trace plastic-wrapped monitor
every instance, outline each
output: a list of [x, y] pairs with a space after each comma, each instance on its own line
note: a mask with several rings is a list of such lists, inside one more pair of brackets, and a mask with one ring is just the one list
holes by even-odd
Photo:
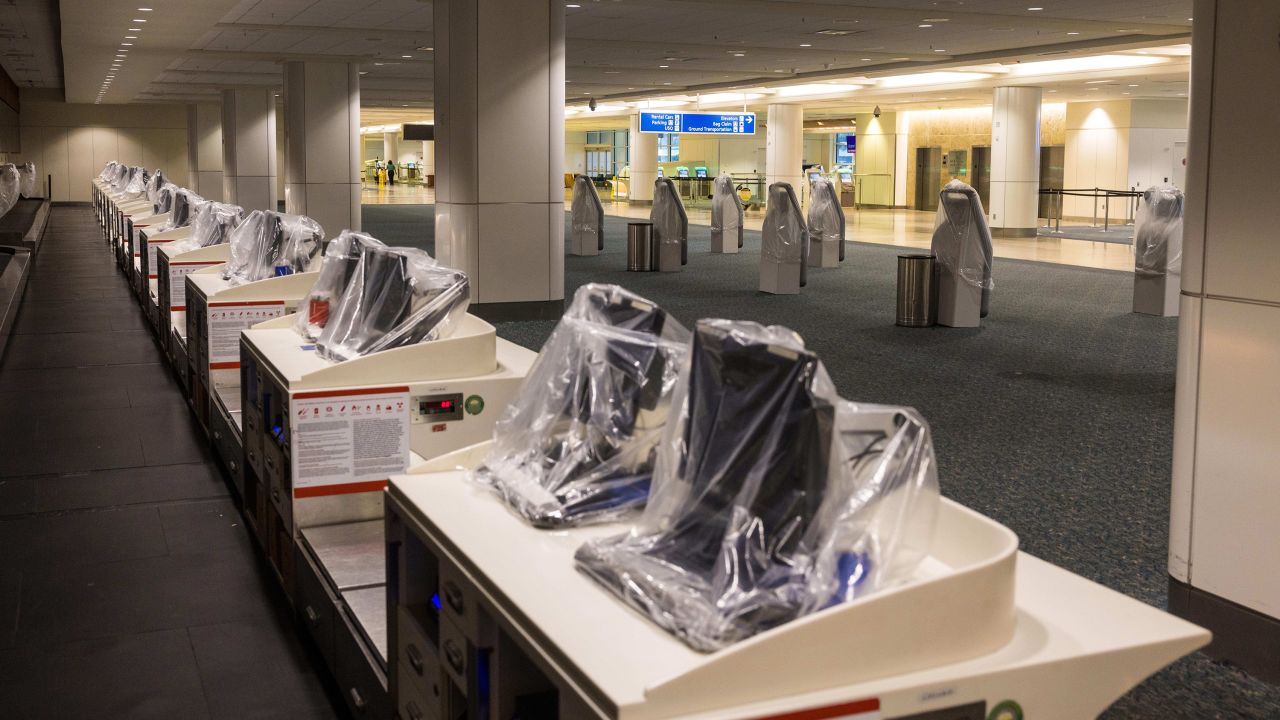
[[361, 258], [364, 247], [385, 246], [380, 241], [368, 234], [345, 230], [335, 239], [329, 242], [324, 252], [321, 268], [317, 279], [306, 299], [301, 305], [296, 319], [295, 328], [302, 337], [313, 340], [319, 337], [342, 298], [346, 288], [354, 274]]
[[223, 278], [234, 284], [239, 284], [307, 271], [313, 258], [319, 251], [324, 238], [324, 231], [315, 221], [306, 216], [292, 215], [271, 211], [254, 211], [237, 226], [230, 239], [230, 258], [223, 273]]
[[658, 444], [667, 419], [678, 374], [688, 350], [689, 332], [654, 303], [617, 286], [589, 284], [578, 289], [570, 306], [543, 347], [520, 393], [494, 428], [494, 440], [483, 467], [474, 473], [476, 478], [491, 485], [513, 509], [537, 527], [553, 527], [613, 520], [641, 507], [647, 499]]

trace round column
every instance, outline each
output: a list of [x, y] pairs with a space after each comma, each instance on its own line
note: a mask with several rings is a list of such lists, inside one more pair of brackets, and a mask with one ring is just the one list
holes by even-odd
[[992, 155], [990, 191], [989, 223], [994, 237], [1035, 237], [1039, 205], [1040, 137], [1042, 89], [1037, 87], [996, 87], [994, 93], [992, 132]]
[[399, 150], [398, 146], [399, 132], [383, 132], [383, 163], [389, 160], [398, 164], [399, 160], [398, 154]]
[[630, 168], [630, 189], [629, 202], [634, 204], [652, 205], [654, 194], [654, 186], [657, 176], [657, 134], [640, 132], [640, 115], [631, 115], [629, 136], [630, 148], [629, 152]]
[[803, 107], [798, 105], [768, 105], [767, 117], [766, 185], [778, 182], [789, 182], [795, 190], [798, 197], [803, 197]]

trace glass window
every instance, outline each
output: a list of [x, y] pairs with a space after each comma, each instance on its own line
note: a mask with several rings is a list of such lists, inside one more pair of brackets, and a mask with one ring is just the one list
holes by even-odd
[[672, 133], [663, 133], [658, 135], [658, 162], [679, 162], [679, 149], [680, 135]]

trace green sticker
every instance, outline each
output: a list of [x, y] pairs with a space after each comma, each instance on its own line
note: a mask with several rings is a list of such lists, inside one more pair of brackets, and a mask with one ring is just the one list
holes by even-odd
[[1024, 720], [1023, 710], [1018, 703], [1012, 700], [1005, 700], [995, 706], [989, 714], [987, 720]]
[[478, 395], [472, 395], [465, 400], [464, 407], [467, 413], [473, 415], [477, 415], [481, 413], [485, 406], [483, 398]]

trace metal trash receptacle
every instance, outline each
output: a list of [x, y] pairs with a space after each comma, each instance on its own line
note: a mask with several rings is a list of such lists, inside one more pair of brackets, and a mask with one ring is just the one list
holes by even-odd
[[897, 269], [897, 300], [896, 325], [908, 327], [926, 327], [934, 325], [936, 321], [935, 274], [935, 259], [934, 255], [912, 254], [898, 256]]
[[653, 227], [651, 222], [632, 222], [627, 225], [627, 270], [633, 272], [647, 272], [655, 269], [653, 266], [655, 261], [653, 250]]

